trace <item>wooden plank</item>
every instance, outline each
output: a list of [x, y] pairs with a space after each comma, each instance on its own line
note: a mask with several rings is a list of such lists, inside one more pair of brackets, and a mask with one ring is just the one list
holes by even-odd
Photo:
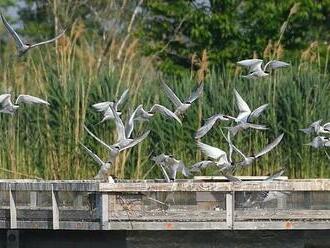
[[15, 198], [13, 193], [11, 189], [9, 191], [10, 212], [10, 228], [12, 229], [16, 229], [17, 227], [17, 214], [16, 209]]
[[32, 180], [17, 179], [13, 180], [0, 180], [0, 190], [7, 191], [10, 187], [14, 191], [52, 191], [52, 187], [54, 191], [80, 191], [89, 192], [98, 191], [98, 186], [100, 181], [94, 180], [55, 180], [51, 181]]
[[229, 182], [191, 182], [193, 181], [185, 182], [161, 183], [113, 183], [115, 184], [103, 183], [99, 183], [99, 191], [104, 192], [176, 192], [174, 191], [183, 192], [212, 192], [217, 191], [221, 192], [242, 191], [330, 191], [330, 180], [324, 179], [314, 179], [312, 180], [292, 180], [284, 181], [262, 182], [247, 181], [238, 184]]
[[[228, 178], [227, 178], [223, 176], [194, 176], [194, 180], [197, 181], [221, 181], [228, 182]], [[243, 181], [260, 181], [264, 180], [269, 177], [267, 176], [235, 176], [238, 178]], [[288, 180], [288, 177], [286, 176], [281, 176], [275, 179], [276, 180]]]
[[100, 225], [102, 230], [108, 230], [109, 228], [109, 201], [108, 194], [104, 193], [100, 195], [100, 208], [101, 206], [100, 215], [101, 213], [100, 220]]
[[36, 208], [37, 206], [37, 192], [33, 191], [32, 191], [28, 194], [30, 194], [30, 207], [32, 208]]
[[234, 192], [230, 193], [228, 193], [230, 192], [226, 193], [226, 221], [228, 228], [233, 229], [234, 225], [234, 213], [235, 203], [234, 196]]
[[59, 228], [59, 211], [57, 198], [55, 193], [53, 189], [51, 192], [52, 198], [52, 220], [53, 226], [52, 226], [54, 230], [60, 229]]

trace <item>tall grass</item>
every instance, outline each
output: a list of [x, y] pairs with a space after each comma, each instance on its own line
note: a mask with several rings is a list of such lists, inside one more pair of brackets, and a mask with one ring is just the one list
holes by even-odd
[[[114, 122], [109, 121], [99, 125], [94, 125], [102, 118], [89, 107], [95, 102], [116, 99], [126, 87], [130, 88], [130, 97], [123, 109], [123, 119], [127, 117], [134, 108], [142, 102], [147, 109], [154, 103], [160, 103], [170, 108], [171, 104], [161, 90], [153, 65], [153, 58], [142, 58], [137, 51], [138, 43], [131, 34], [120, 38], [112, 37], [106, 47], [98, 34], [86, 35], [84, 23], [78, 20], [74, 22], [64, 38], [59, 41], [56, 48], [51, 45], [30, 51], [25, 58], [17, 58], [12, 55], [15, 48], [11, 40], [3, 49], [1, 56], [2, 65], [0, 69], [0, 93], [10, 92], [15, 96], [21, 93], [34, 95], [45, 98], [51, 103], [50, 107], [38, 106], [22, 106], [14, 117], [0, 114], [0, 177], [5, 178], [33, 177], [48, 179], [84, 179], [93, 177], [99, 168], [82, 150], [79, 143], [84, 143], [102, 158], [107, 158], [107, 151], [86, 134], [83, 128], [84, 124], [108, 143], [114, 142], [115, 134]], [[310, 57], [311, 51], [307, 51], [300, 61], [292, 61], [292, 68], [284, 69], [265, 79], [252, 81], [242, 79], [230, 66], [217, 71], [212, 69], [204, 80], [205, 72], [197, 76], [206, 83], [203, 96], [188, 111], [184, 118], [182, 127], [175, 122], [160, 116], [153, 119], [148, 123], [137, 123], [133, 135], [137, 135], [150, 128], [151, 132], [147, 139], [136, 147], [120, 155], [111, 173], [120, 178], [152, 178], [161, 176], [160, 171], [152, 167], [151, 156], [161, 153], [173, 154], [177, 158], [182, 159], [188, 166], [200, 159], [202, 154], [197, 150], [193, 134], [201, 124], [201, 120], [217, 113], [236, 115], [237, 111], [232, 89], [236, 88], [252, 109], [268, 102], [271, 106], [257, 121], [271, 128], [267, 131], [257, 131], [251, 130], [238, 134], [233, 141], [242, 151], [248, 154], [257, 152], [281, 133], [285, 133], [284, 141], [278, 147], [251, 167], [238, 172], [245, 175], [265, 175], [281, 167], [286, 167], [288, 176], [298, 178], [330, 176], [329, 161], [322, 150], [316, 150], [303, 145], [312, 139], [297, 130], [318, 119], [330, 120], [329, 102], [330, 86], [327, 74], [328, 52], [325, 66], [311, 64], [306, 62]], [[185, 99], [198, 84], [188, 71], [187, 75], [181, 78], [166, 78], [169, 84], [181, 99]], [[220, 130], [231, 123], [222, 123], [201, 140], [206, 143], [228, 150]], [[202, 174], [217, 174], [216, 170], [208, 169]], [[207, 60], [205, 52], [202, 57]]]

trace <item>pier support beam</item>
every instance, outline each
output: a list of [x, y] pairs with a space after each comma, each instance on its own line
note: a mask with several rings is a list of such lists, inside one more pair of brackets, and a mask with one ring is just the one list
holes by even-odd
[[234, 192], [229, 192], [227, 193], [226, 194], [226, 221], [228, 228], [233, 229], [234, 225], [234, 209], [235, 207]]
[[9, 190], [9, 195], [10, 211], [10, 228], [12, 229], [16, 229], [17, 227], [17, 214], [16, 207], [15, 198], [14, 194], [10, 188]]
[[58, 230], [59, 228], [59, 211], [57, 198], [56, 191], [55, 193], [52, 186], [52, 192], [51, 190], [52, 198], [52, 210], [53, 224], [53, 228], [54, 230]]

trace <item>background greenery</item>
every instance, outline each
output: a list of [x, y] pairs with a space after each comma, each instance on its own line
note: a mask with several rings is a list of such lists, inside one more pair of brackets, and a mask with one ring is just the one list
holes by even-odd
[[[281, 145], [250, 168], [238, 172], [245, 175], [266, 175], [281, 167], [286, 167], [289, 177], [326, 177], [330, 176], [329, 161], [322, 150], [315, 150], [303, 145], [313, 139], [297, 131], [319, 118], [329, 121], [329, 44], [329, 15], [330, 1], [280, 1], [275, 4], [271, 0], [256, 4], [252, 1], [211, 1], [211, 9], [202, 8], [191, 1], [56, 1], [23, 1], [11, 1], [18, 12], [17, 18], [9, 14], [13, 12], [8, 1], [0, 1], [3, 11], [17, 27], [27, 40], [38, 40], [49, 37], [63, 28], [68, 27], [65, 37], [54, 44], [30, 51], [24, 58], [15, 57], [15, 45], [1, 24], [1, 42], [0, 93], [10, 92], [16, 96], [21, 93], [44, 97], [51, 103], [50, 107], [36, 106], [23, 106], [15, 116], [0, 115], [0, 177], [36, 177], [48, 179], [77, 179], [94, 177], [98, 168], [79, 146], [79, 142], [89, 145], [102, 158], [107, 158], [107, 151], [83, 132], [84, 123], [109, 144], [115, 140], [114, 124], [110, 121], [99, 125], [94, 125], [102, 118], [89, 107], [97, 101], [114, 100], [126, 87], [130, 88], [130, 98], [123, 110], [124, 119], [134, 107], [142, 103], [148, 107], [155, 103], [172, 106], [159, 87], [158, 74], [163, 73], [169, 84], [181, 98], [187, 97], [200, 79], [205, 81], [205, 90], [202, 98], [193, 105], [184, 119], [182, 128], [172, 121], [158, 116], [149, 123], [138, 123], [134, 135], [151, 128], [150, 136], [143, 143], [120, 156], [111, 173], [120, 178], [160, 177], [161, 173], [150, 160], [150, 156], [165, 152], [183, 160], [188, 166], [202, 158], [196, 147], [193, 134], [207, 117], [216, 113], [237, 114], [233, 93], [235, 87], [252, 108], [268, 102], [271, 106], [258, 121], [272, 128], [266, 132], [248, 131], [235, 137], [234, 143], [247, 154], [256, 152], [282, 132], [286, 134]], [[293, 67], [284, 69], [265, 79], [255, 81], [243, 80], [239, 74], [246, 73], [234, 65], [237, 60], [250, 57], [277, 58], [290, 62]], [[202, 141], [228, 150], [220, 130], [231, 123], [222, 123], [205, 137]], [[216, 170], [209, 169], [202, 174], [219, 174]]]

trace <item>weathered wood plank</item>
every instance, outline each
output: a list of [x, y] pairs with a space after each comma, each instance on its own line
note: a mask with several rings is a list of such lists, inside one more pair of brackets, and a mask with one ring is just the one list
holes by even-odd
[[101, 229], [104, 230], [108, 230], [109, 228], [109, 199], [108, 194], [104, 193], [100, 195], [100, 203], [101, 211], [100, 209], [101, 217], [100, 215]]
[[233, 229], [234, 223], [234, 213], [235, 203], [234, 196], [234, 192], [230, 192], [226, 193], [226, 221], [228, 228]]
[[218, 191], [222, 192], [239, 191], [330, 191], [330, 180], [324, 179], [316, 179], [314, 180], [291, 180], [287, 181], [259, 182], [248, 181], [237, 184], [238, 183], [224, 182], [184, 182], [162, 183], [110, 183], [99, 183], [99, 191], [104, 192], [172, 192], [176, 191], [183, 192], [211, 192]]
[[59, 211], [57, 198], [56, 194], [52, 189], [51, 193], [52, 197], [52, 215], [53, 229], [55, 230], [59, 229]]
[[[200, 180], [201, 181], [221, 181], [228, 182], [228, 178], [227, 178], [223, 176], [194, 176], [194, 180], [196, 181]], [[238, 178], [242, 180], [243, 181], [260, 181], [264, 180], [269, 177], [267, 176], [235, 176]], [[288, 177], [286, 176], [281, 176], [275, 179], [276, 180], [288, 180]]]
[[17, 216], [15, 200], [14, 194], [11, 189], [10, 191], [9, 189], [9, 194], [10, 210], [10, 228], [12, 229], [16, 229], [17, 227]]

